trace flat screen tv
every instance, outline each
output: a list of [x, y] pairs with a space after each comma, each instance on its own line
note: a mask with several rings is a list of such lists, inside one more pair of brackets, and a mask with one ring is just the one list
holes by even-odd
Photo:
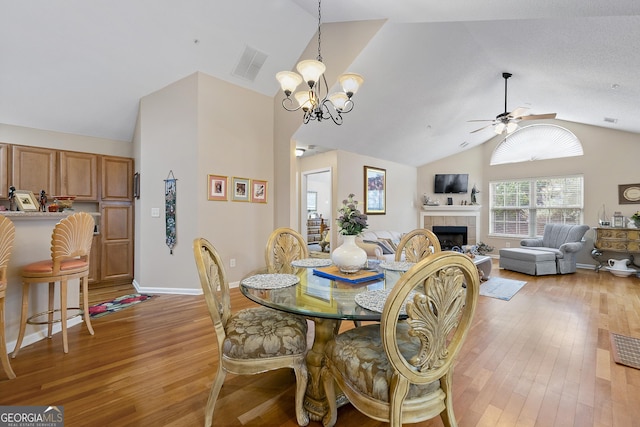
[[436, 174], [435, 176], [434, 193], [439, 194], [462, 193], [468, 193], [468, 174]]

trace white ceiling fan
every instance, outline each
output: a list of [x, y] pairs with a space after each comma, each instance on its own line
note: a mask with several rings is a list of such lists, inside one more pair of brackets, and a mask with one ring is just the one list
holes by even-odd
[[472, 133], [478, 132], [492, 126], [497, 134], [508, 133], [515, 131], [518, 127], [518, 122], [525, 120], [555, 119], [557, 113], [553, 113], [530, 115], [525, 115], [527, 108], [525, 107], [519, 107], [511, 112], [507, 112], [507, 81], [513, 74], [504, 71], [502, 75], [505, 81], [505, 93], [504, 112], [497, 115], [495, 119], [479, 120], [471, 120], [468, 122], [481, 122], [492, 121], [489, 125], [484, 126], [471, 132]]

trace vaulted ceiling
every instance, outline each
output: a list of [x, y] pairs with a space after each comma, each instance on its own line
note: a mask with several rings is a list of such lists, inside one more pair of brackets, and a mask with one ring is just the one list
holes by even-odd
[[[640, 48], [640, 2], [633, 0], [603, 1], [568, 0], [564, 1], [486, 0], [481, 2], [418, 0], [323, 0], [322, 22], [386, 20], [347, 68], [364, 76], [365, 83], [354, 99], [356, 106], [339, 127], [328, 121], [302, 124], [294, 136], [299, 146], [315, 145], [340, 149], [419, 166], [485, 142], [495, 135], [490, 128], [470, 134], [484, 123], [467, 123], [473, 119], [492, 119], [504, 110], [504, 83], [501, 73], [510, 71], [508, 109], [525, 106], [531, 114], [557, 112], [557, 119], [640, 133]], [[229, 1], [183, 0], [179, 2], [166, 0], [66, 0], [62, 2], [0, 0], [0, 123], [128, 141], [132, 139], [140, 98], [195, 72], [200, 71], [269, 96], [281, 96], [274, 76], [277, 71], [293, 69], [307, 45], [315, 43], [318, 4], [313, 0], [237, 0]], [[265, 63], [253, 81], [232, 74], [247, 46], [267, 55]], [[325, 53], [325, 63], [331, 68], [331, 59]]]

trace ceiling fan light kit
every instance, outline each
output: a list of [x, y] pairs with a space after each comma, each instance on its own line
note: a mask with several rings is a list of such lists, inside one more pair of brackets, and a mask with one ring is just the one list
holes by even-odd
[[493, 129], [496, 134], [509, 134], [517, 130], [519, 127], [518, 123], [523, 120], [530, 120], [553, 119], [556, 117], [556, 113], [552, 113], [532, 115], [523, 115], [527, 112], [527, 107], [519, 107], [511, 112], [507, 112], [507, 97], [508, 93], [507, 83], [512, 74], [504, 71], [501, 76], [504, 78], [505, 89], [504, 104], [504, 112], [497, 115], [494, 120], [471, 120], [468, 122], [491, 121], [491, 124], [470, 132], [473, 133], [478, 132], [488, 127], [493, 126]]
[[[322, 121], [330, 118], [336, 125], [341, 125], [343, 121], [342, 115], [352, 111], [354, 105], [352, 98], [362, 84], [364, 80], [359, 74], [351, 73], [346, 73], [337, 78], [343, 92], [328, 94], [329, 88], [325, 76], [326, 66], [322, 63], [321, 46], [321, 0], [318, 0], [318, 53], [317, 60], [303, 60], [298, 63], [296, 69], [300, 74], [290, 71], [282, 71], [276, 74], [276, 78], [279, 82], [285, 95], [281, 105], [288, 111], [296, 111], [302, 109], [303, 113], [303, 120], [305, 124], [312, 120]], [[293, 93], [303, 81], [307, 84], [308, 89]], [[291, 98], [292, 93], [296, 102]]]

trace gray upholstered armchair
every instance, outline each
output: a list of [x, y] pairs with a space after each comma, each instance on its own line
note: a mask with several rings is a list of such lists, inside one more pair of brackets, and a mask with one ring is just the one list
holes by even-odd
[[589, 230], [589, 226], [585, 225], [551, 224], [546, 224], [544, 230], [543, 238], [531, 239], [522, 239], [521, 246], [526, 248], [555, 253], [557, 268], [557, 273], [562, 274], [572, 273], [576, 271], [576, 254], [583, 248], [584, 244], [582, 240], [585, 234]]

